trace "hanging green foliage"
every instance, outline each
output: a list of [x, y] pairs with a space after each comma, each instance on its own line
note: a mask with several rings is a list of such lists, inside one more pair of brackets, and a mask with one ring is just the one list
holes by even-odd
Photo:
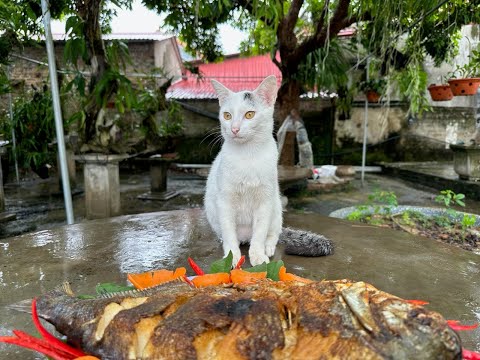
[[[168, 14], [165, 20], [166, 27], [177, 32], [188, 50], [208, 61], [215, 61], [221, 54], [218, 41], [218, 25], [229, 24], [248, 32], [250, 36], [242, 45], [242, 52], [253, 54], [269, 53], [282, 73], [284, 91], [280, 91], [278, 100], [281, 108], [295, 106], [295, 104], [283, 98], [294, 93], [289, 86], [302, 86], [308, 88], [334, 87], [345, 86], [345, 78], [348, 70], [355, 69], [362, 65], [366, 56], [374, 56], [382, 62], [380, 76], [390, 76], [396, 71], [405, 71], [406, 76], [420, 75], [414, 85], [405, 88], [407, 98], [412, 100], [412, 112], [420, 111], [423, 107], [421, 99], [425, 90], [420, 89], [423, 80], [417, 59], [430, 55], [437, 64], [452, 57], [457, 50], [459, 31], [464, 24], [480, 22], [480, 3], [475, 0], [385, 0], [381, 1], [365, 0], [354, 1], [350, 0], [261, 0], [241, 1], [218, 0], [214, 1], [192, 0], [181, 2], [166, 0], [142, 0], [149, 8]], [[353, 25], [356, 32], [352, 39], [358, 47], [358, 58], [341, 55], [340, 45], [347, 40], [335, 41], [342, 30]]]
[[[41, 89], [36, 89], [30, 92], [26, 93], [15, 102], [13, 106], [13, 116], [12, 120], [5, 118], [2, 124], [2, 131], [10, 141], [10, 137], [12, 126], [15, 132], [17, 144], [16, 149], [16, 156], [20, 167], [37, 169], [43, 165], [48, 164], [55, 164], [56, 160], [56, 153], [50, 145], [55, 140], [55, 124], [54, 120], [51, 93], [46, 85]], [[14, 151], [10, 147], [8, 151]]]

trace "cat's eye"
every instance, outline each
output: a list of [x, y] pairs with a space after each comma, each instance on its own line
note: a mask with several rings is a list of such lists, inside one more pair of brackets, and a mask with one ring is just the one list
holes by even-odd
[[254, 111], [249, 111], [245, 114], [245, 118], [248, 119], [252, 119], [254, 117], [255, 113]]
[[232, 116], [229, 112], [224, 112], [223, 115], [224, 119], [227, 120], [231, 120]]

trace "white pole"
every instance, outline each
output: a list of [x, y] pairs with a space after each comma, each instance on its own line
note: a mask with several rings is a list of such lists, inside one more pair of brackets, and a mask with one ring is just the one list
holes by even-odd
[[[365, 103], [364, 124], [363, 142], [362, 151], [362, 157], [361, 178], [361, 182], [362, 188], [364, 185], [364, 177], [365, 173], [366, 155], [367, 141], [368, 125], [368, 101], [366, 98]], [[368, 83], [369, 79], [369, 71], [370, 57], [368, 57], [366, 63], [366, 80]]]
[[48, 62], [51, 86], [53, 103], [54, 114], [60, 166], [63, 189], [65, 208], [67, 219], [67, 224], [74, 224], [74, 219], [72, 201], [66, 154], [66, 150], [64, 136], [63, 122], [60, 105], [60, 101], [54, 51], [50, 22], [50, 16], [48, 0], [41, 0], [42, 9], [45, 32], [45, 38], [48, 58]]

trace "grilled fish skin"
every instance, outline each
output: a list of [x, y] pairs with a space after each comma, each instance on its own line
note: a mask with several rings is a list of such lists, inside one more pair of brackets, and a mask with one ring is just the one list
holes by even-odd
[[171, 282], [142, 291], [130, 291], [93, 299], [81, 299], [74, 296], [69, 287], [37, 297], [38, 315], [51, 323], [73, 343], [79, 346], [87, 353], [109, 359], [290, 359], [461, 359], [461, 347], [459, 337], [447, 324], [445, 319], [439, 314], [379, 290], [367, 283], [344, 280], [314, 282], [309, 284], [278, 282], [264, 280], [253, 285], [219, 286], [196, 289], [182, 282]]

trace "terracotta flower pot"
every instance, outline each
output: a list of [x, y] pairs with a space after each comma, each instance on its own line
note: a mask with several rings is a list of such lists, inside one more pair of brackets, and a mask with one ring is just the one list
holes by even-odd
[[453, 98], [453, 94], [449, 84], [436, 85], [434, 84], [428, 87], [428, 91], [430, 92], [431, 97], [433, 101], [447, 101], [452, 99]]
[[480, 85], [480, 78], [467, 78], [463, 79], [450, 79], [448, 82], [454, 96], [468, 96], [475, 95]]
[[380, 98], [380, 94], [379, 94], [375, 91], [371, 90], [367, 90], [366, 93], [367, 101], [370, 103], [378, 103]]

